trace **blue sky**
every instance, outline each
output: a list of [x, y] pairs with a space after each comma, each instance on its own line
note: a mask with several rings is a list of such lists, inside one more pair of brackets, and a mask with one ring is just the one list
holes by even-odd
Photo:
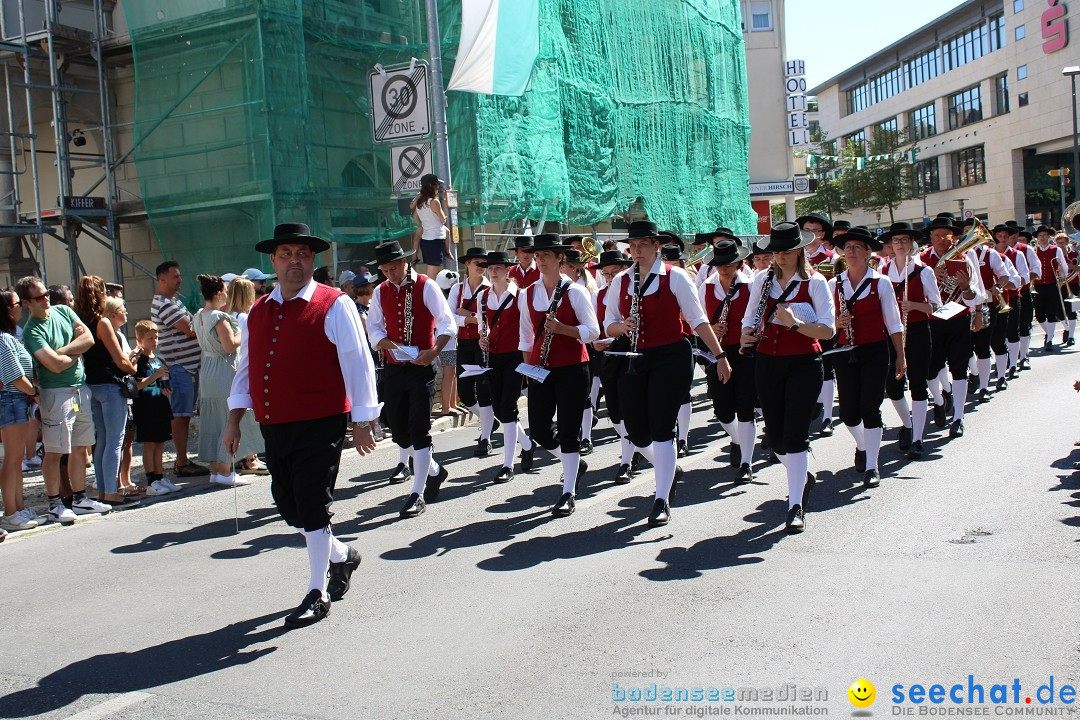
[[805, 60], [807, 86], [812, 88], [962, 4], [962, 0], [914, 0], [862, 2], [855, 0], [786, 0], [787, 58]]

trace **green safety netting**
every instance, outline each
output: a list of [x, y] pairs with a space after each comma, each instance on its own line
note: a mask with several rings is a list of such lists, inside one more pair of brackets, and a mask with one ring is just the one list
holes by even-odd
[[[306, 221], [316, 233], [340, 243], [364, 243], [411, 234], [414, 224], [391, 195], [390, 146], [373, 142], [367, 76], [377, 62], [387, 66], [427, 57], [424, 1], [417, 0], [123, 0], [133, 43], [136, 85], [135, 160], [145, 205], [164, 256], [180, 260], [186, 271], [236, 271], [266, 262], [251, 250], [255, 240], [270, 236], [276, 222]], [[520, 98], [450, 93], [448, 115], [453, 184], [460, 192], [460, 225], [471, 226], [532, 218], [586, 226], [626, 212], [637, 200], [660, 226], [689, 233], [724, 225], [749, 234], [757, 223], [747, 195], [749, 126], [744, 49], [736, 0], [541, 0], [541, 52], [530, 90]], [[452, 72], [460, 24], [460, 2], [439, 2], [445, 76]]]

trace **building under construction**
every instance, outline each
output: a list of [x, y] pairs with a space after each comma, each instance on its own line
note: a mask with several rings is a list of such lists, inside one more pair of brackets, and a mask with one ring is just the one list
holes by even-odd
[[[388, 67], [428, 57], [424, 0], [3, 0], [2, 41], [7, 152], [0, 161], [0, 286], [33, 271], [59, 284], [87, 271], [124, 282], [134, 318], [143, 316], [153, 290], [149, 271], [164, 257], [179, 259], [187, 277], [266, 264], [251, 248], [279, 222], [301, 221], [334, 242], [340, 263], [369, 257], [372, 241], [412, 235], [413, 221], [392, 188], [391, 146], [373, 141], [368, 79], [376, 64]], [[447, 109], [453, 185], [459, 192], [464, 242], [474, 230], [511, 231], [525, 219], [568, 227], [605, 228], [636, 211], [684, 233], [726, 226], [752, 233], [747, 170], [749, 122], [739, 4], [734, 0], [540, 0], [541, 50], [530, 89], [520, 98], [451, 93]], [[457, 49], [460, 2], [439, 3], [441, 46], [448, 75]]]

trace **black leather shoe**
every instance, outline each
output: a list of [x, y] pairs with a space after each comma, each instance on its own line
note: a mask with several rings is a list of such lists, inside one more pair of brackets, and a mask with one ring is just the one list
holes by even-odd
[[579, 460], [578, 469], [574, 484], [575, 492], [575, 496], [579, 491], [581, 482], [588, 469], [587, 463], [583, 460]]
[[878, 470], [875, 469], [871, 470], [867, 470], [864, 475], [863, 482], [864, 485], [870, 488], [878, 487], [880, 484], [880, 474]]
[[829, 437], [833, 435], [834, 431], [831, 419], [829, 420], [824, 420], [819, 431], [819, 434], [824, 437]]
[[1072, 337], [1067, 334], [1067, 339], [1064, 344], [1065, 347], [1073, 347], [1075, 344], [1075, 338]]
[[667, 501], [656, 499], [653, 507], [648, 518], [648, 525], [654, 527], [663, 526], [668, 524], [670, 520], [670, 506]]
[[686, 441], [682, 441], [680, 440], [677, 445], [677, 457], [682, 458], [687, 457], [689, 453], [688, 450], [688, 445]]
[[945, 406], [944, 404], [939, 405], [935, 404], [933, 408], [934, 423], [939, 427], [945, 427], [947, 423], [947, 416]]
[[996, 392], [1000, 392], [1005, 390], [1008, 388], [1008, 384], [1006, 378], [1002, 377], [997, 380], [996, 387]]
[[816, 484], [816, 477], [813, 473], [807, 472], [807, 478], [802, 495], [801, 502], [801, 508], [805, 511], [808, 507], [809, 498]]
[[866, 470], [867, 456], [865, 451], [856, 449], [854, 459], [854, 469], [859, 473], [864, 473]]
[[963, 420], [961, 419], [953, 422], [949, 433], [950, 437], [963, 437], [965, 429]]
[[989, 390], [986, 388], [982, 388], [977, 391], [976, 398], [976, 402], [980, 404], [987, 402], [989, 399]]
[[805, 514], [801, 505], [796, 505], [788, 510], [786, 524], [786, 532], [789, 534], [795, 534], [802, 533], [805, 529]]
[[493, 482], [500, 484], [509, 482], [515, 477], [512, 468], [503, 466], [495, 477]]
[[477, 443], [477, 446], [474, 452], [474, 457], [488, 457], [491, 453], [491, 443], [489, 439], [484, 439], [480, 438]]
[[644, 458], [639, 452], [633, 452], [630, 466], [631, 476], [636, 475], [640, 471]]
[[1009, 380], [1015, 379], [1017, 371], [1017, 366], [1011, 366], [1008, 370], [1005, 377]]
[[392, 475], [388, 478], [389, 484], [399, 484], [404, 482], [412, 477], [412, 474], [407, 464], [403, 463], [399, 463]]
[[741, 451], [741, 447], [736, 443], [733, 440], [729, 448], [730, 454], [729, 460], [731, 467], [738, 468], [742, 464]]
[[675, 499], [677, 487], [680, 480], [681, 480], [684, 473], [683, 469], [677, 465], [674, 472], [671, 488], [669, 492], [669, 500], [672, 501]]
[[1048, 338], [1044, 343], [1043, 350], [1048, 353], [1053, 351], [1053, 345], [1052, 341]]
[[1024, 358], [1019, 361], [1019, 369], [1023, 371], [1024, 370], [1029, 370], [1031, 366], [1028, 358]]
[[552, 515], [556, 517], [565, 517], [574, 513], [576, 505], [573, 493], [563, 493], [558, 502], [551, 510]]
[[914, 429], [902, 426], [899, 431], [898, 440], [898, 446], [900, 450], [906, 452], [909, 448], [911, 446], [913, 434], [913, 430]]
[[951, 416], [954, 410], [955, 406], [954, 401], [954, 397], [952, 392], [943, 392], [944, 400], [944, 404], [945, 412], [947, 416]]
[[521, 468], [523, 472], [528, 472], [533, 468], [534, 456], [536, 445], [534, 444], [528, 450], [522, 449], [520, 459]]
[[752, 469], [749, 463], [742, 463], [739, 468], [736, 475], [735, 482], [738, 484], [749, 482], [753, 480], [753, 474]]
[[323, 594], [320, 590], [312, 589], [305, 597], [303, 601], [295, 610], [285, 617], [284, 623], [287, 628], [298, 628], [307, 626], [318, 622], [330, 614], [331, 602], [323, 598]]
[[921, 441], [914, 441], [906, 454], [909, 459], [921, 459], [923, 456], [923, 447]]
[[614, 480], [615, 484], [626, 484], [631, 481], [632, 475], [630, 465], [626, 464], [621, 464], [617, 469]]
[[440, 465], [438, 473], [434, 476], [429, 475], [426, 481], [423, 495], [426, 502], [432, 502], [438, 498], [443, 483], [448, 477], [448, 471], [444, 465]]
[[351, 576], [361, 563], [361, 553], [353, 547], [349, 546], [346, 560], [338, 563], [330, 562], [328, 573], [329, 577], [327, 591], [332, 602], [336, 602], [342, 599], [350, 588]]
[[586, 456], [591, 454], [594, 450], [593, 444], [591, 440], [581, 440], [579, 448], [579, 455]]
[[418, 493], [413, 493], [408, 496], [405, 506], [399, 512], [400, 518], [412, 518], [424, 513], [426, 509], [426, 504], [423, 498]]

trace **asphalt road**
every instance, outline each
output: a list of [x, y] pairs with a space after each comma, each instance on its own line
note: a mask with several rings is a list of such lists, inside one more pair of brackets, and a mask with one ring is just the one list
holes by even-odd
[[755, 483], [736, 487], [711, 412], [698, 402], [684, 476], [668, 528], [647, 528], [653, 478], [647, 470], [626, 487], [611, 483], [618, 448], [604, 419], [576, 514], [556, 520], [547, 512], [559, 495], [559, 467], [543, 450], [537, 468], [504, 486], [491, 483], [502, 454], [474, 460], [475, 427], [439, 433], [435, 450], [452, 472], [441, 498], [416, 520], [397, 519], [405, 488], [385, 483], [397, 451], [385, 446], [369, 459], [348, 454], [339, 479], [336, 532], [364, 553], [351, 593], [316, 627], [284, 633], [281, 618], [305, 595], [307, 566], [301, 539], [274, 515], [265, 478], [245, 488], [194, 493], [68, 527], [8, 540], [0, 549], [4, 620], [0, 643], [0, 716], [66, 718], [602, 718], [634, 710], [684, 717], [786, 707], [791, 703], [764, 701], [647, 703], [616, 700], [634, 688], [807, 688], [817, 697], [796, 706], [843, 717], [854, 711], [845, 691], [860, 676], [878, 686], [873, 715], [890, 716], [892, 685], [967, 683], [1022, 683], [1020, 703], [1053, 675], [1056, 689], [1080, 676], [1078, 573], [1080, 566], [1080, 481], [1076, 473], [1076, 352], [1039, 356], [1005, 393], [969, 411], [966, 437], [952, 440], [931, 424], [927, 461], [903, 461], [895, 448], [897, 421], [887, 402], [882, 485], [868, 492], [850, 467], [854, 443], [841, 427], [832, 438], [814, 440], [812, 466], [819, 479], [803, 536], [783, 534], [786, 486], [781, 467], [758, 463]]

